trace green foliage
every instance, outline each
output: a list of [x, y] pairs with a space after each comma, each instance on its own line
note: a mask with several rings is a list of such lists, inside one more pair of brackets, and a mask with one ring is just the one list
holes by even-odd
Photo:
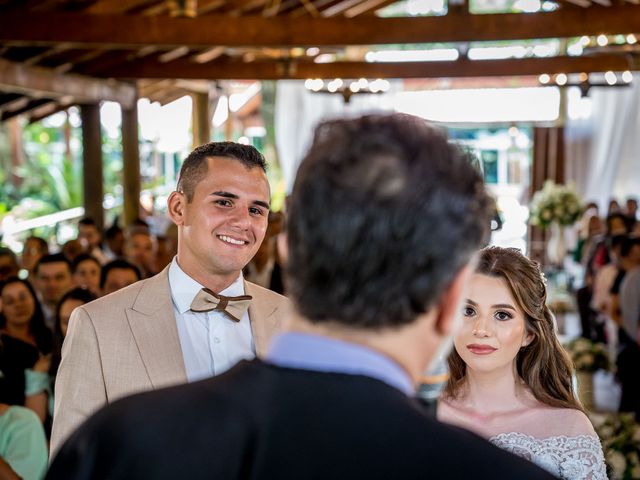
[[82, 202], [82, 183], [81, 160], [77, 158], [70, 158], [62, 128], [47, 127], [40, 122], [27, 126], [24, 130], [23, 136], [27, 159], [25, 165], [18, 169], [17, 175], [23, 179], [19, 188], [20, 194], [20, 204], [27, 200], [35, 202], [30, 208], [22, 213], [27, 216], [21, 218], [31, 218], [45, 214], [80, 206]]

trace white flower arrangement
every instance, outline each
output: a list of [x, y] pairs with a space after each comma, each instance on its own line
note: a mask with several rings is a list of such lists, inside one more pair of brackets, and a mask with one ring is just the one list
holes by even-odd
[[632, 414], [619, 414], [615, 413], [605, 414], [590, 413], [589, 416], [602, 443], [605, 455], [609, 477], [613, 480], [630, 480], [640, 478], [640, 427]]
[[572, 341], [565, 347], [569, 353], [577, 371], [586, 372], [594, 372], [598, 370], [610, 370], [611, 363], [606, 345], [592, 341], [582, 337], [579, 337]]
[[554, 223], [565, 226], [570, 225], [576, 222], [582, 213], [583, 207], [579, 197], [572, 185], [567, 185], [555, 184], [552, 180], [547, 180], [542, 189], [534, 193], [533, 197], [530, 203], [530, 223], [544, 229]]

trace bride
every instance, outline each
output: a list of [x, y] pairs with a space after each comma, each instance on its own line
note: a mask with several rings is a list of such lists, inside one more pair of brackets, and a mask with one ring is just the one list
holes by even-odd
[[600, 441], [572, 389], [572, 365], [556, 336], [553, 317], [546, 304], [546, 285], [538, 265], [513, 249], [489, 247], [481, 251], [478, 265], [472, 277], [464, 311], [463, 326], [454, 339], [455, 348], [449, 358], [450, 377], [438, 407], [438, 418], [444, 422], [454, 424], [475, 432], [502, 448], [536, 463], [562, 479], [573, 480], [606, 480], [605, 465]]

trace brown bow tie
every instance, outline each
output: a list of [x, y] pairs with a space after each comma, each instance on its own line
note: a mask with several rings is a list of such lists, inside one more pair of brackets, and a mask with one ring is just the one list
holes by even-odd
[[230, 297], [217, 294], [207, 288], [203, 288], [197, 294], [192, 302], [190, 307], [192, 311], [198, 312], [219, 311], [224, 312], [228, 317], [236, 322], [240, 322], [248, 308], [252, 298], [250, 295], [246, 295], [234, 297]]

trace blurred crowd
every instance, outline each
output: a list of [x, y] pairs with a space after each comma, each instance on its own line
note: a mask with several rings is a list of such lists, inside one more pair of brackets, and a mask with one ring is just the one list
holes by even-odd
[[622, 207], [616, 199], [610, 200], [606, 216], [602, 217], [595, 203], [588, 203], [579, 225], [579, 238], [573, 259], [582, 264], [585, 273], [583, 285], [576, 291], [576, 295], [582, 330], [582, 336], [591, 340], [608, 344], [617, 355], [617, 374], [622, 386], [621, 411], [633, 411], [640, 416], [640, 387], [635, 370], [640, 363], [639, 339], [637, 334], [640, 317], [640, 222], [638, 216], [638, 203], [636, 198], [629, 197]]

